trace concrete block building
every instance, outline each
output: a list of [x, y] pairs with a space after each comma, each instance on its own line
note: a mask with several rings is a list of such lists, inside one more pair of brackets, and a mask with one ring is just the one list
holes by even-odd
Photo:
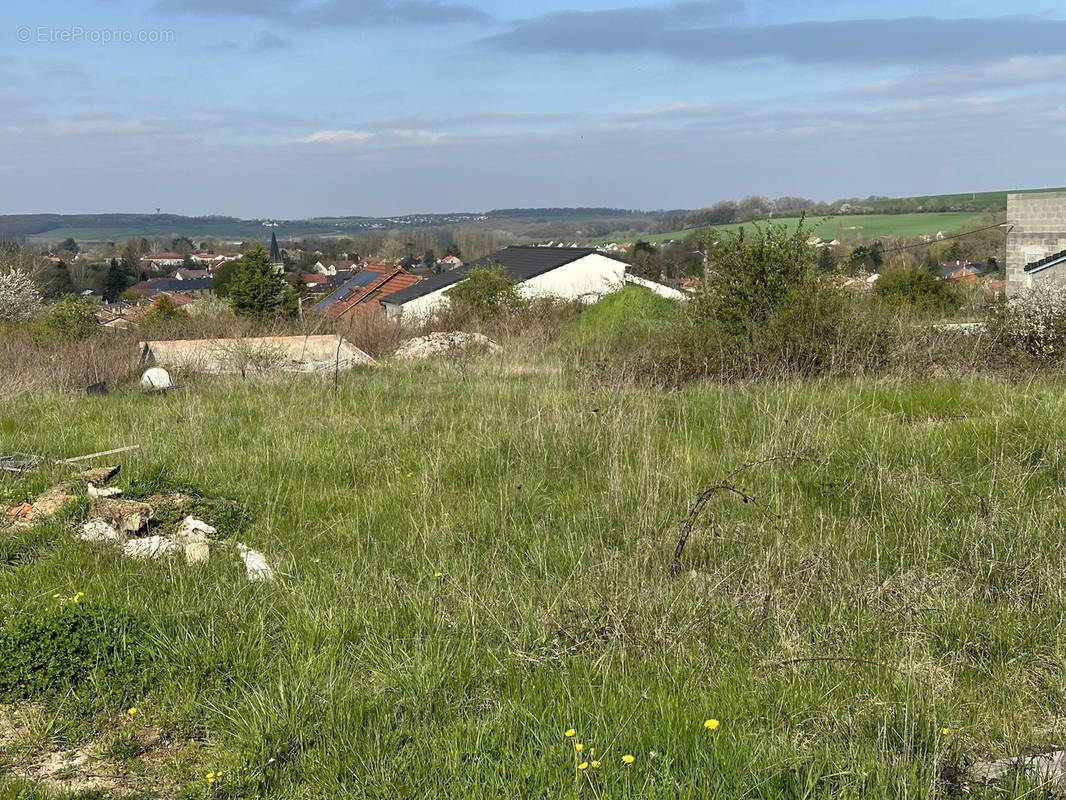
[[1043, 285], [1066, 286], [1066, 192], [1046, 192], [1042, 193], [1008, 193], [1007, 208], [1007, 223], [1012, 226], [1007, 236], [1006, 289], [1008, 296], [1017, 296], [1032, 288]]

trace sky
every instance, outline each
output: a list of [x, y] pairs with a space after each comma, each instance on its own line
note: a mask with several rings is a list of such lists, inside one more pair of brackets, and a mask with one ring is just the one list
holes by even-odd
[[0, 23], [0, 213], [164, 212], [266, 218], [400, 214], [548, 206], [603, 206], [652, 210], [702, 207], [751, 194], [819, 199], [1066, 186], [1066, 8], [1049, 2], [794, 0], [692, 0], [662, 4], [617, 0], [67, 0], [4, 0]]

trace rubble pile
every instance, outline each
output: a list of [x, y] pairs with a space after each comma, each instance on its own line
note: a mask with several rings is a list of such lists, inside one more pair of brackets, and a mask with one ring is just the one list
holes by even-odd
[[499, 345], [482, 334], [459, 331], [451, 332], [434, 332], [405, 341], [394, 353], [397, 358], [406, 359], [415, 359], [442, 356], [450, 356], [484, 352], [495, 353], [501, 350]]

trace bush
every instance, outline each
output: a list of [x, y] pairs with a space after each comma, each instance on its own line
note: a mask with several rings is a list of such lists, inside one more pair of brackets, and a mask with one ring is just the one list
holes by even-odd
[[46, 334], [72, 340], [88, 338], [98, 330], [98, 322], [95, 311], [91, 306], [78, 300], [72, 294], [67, 296], [47, 307], [39, 322], [39, 329]]
[[0, 321], [15, 321], [32, 319], [41, 309], [41, 295], [28, 272], [16, 268], [4, 273], [0, 273]]
[[962, 300], [960, 293], [947, 283], [940, 280], [928, 270], [918, 268], [893, 269], [882, 273], [874, 285], [873, 291], [876, 296], [893, 306], [910, 306], [920, 311], [943, 313], [958, 308]]
[[158, 298], [144, 314], [142, 318], [143, 325], [151, 326], [157, 326], [188, 319], [188, 314], [177, 306], [169, 296], [162, 294]]
[[1008, 300], [1002, 299], [991, 307], [986, 322], [986, 328], [992, 341], [1001, 348], [1015, 349], [1038, 361], [1049, 362], [1060, 362], [1066, 354], [1066, 288], [1038, 287], [1023, 296]]
[[51, 608], [35, 615], [9, 618], [0, 630], [0, 698], [5, 700], [30, 698], [67, 691], [94, 677], [111, 689], [119, 689], [138, 677], [146, 663], [142, 622], [127, 611], [104, 605], [59, 598]]
[[564, 350], [575, 350], [600, 354], [629, 355], [633, 349], [643, 346], [655, 332], [676, 321], [681, 312], [678, 304], [640, 286], [627, 286], [584, 308], [576, 317], [565, 324], [559, 335], [559, 342]]
[[515, 312], [525, 307], [526, 303], [517, 290], [517, 283], [506, 275], [501, 267], [494, 268], [473, 268], [465, 274], [464, 280], [446, 293], [454, 310], [460, 314], [468, 314], [475, 317], [491, 317], [507, 312]]

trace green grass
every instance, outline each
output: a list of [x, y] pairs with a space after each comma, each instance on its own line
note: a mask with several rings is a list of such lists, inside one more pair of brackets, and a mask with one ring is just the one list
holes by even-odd
[[1066, 188], [1040, 188], [1038, 189], [1020, 189], [984, 192], [966, 192], [935, 195], [915, 196], [911, 198], [896, 198], [884, 200], [859, 201], [858, 205], [876, 208], [882, 208], [899, 204], [901, 199], [914, 199], [920, 206], [932, 208], [957, 207], [979, 210], [1005, 210], [1007, 203], [1007, 195], [1013, 193], [1066, 192]]
[[[1019, 387], [983, 380], [887, 384], [873, 381], [693, 388], [671, 393], [597, 389], [564, 372], [532, 377], [461, 366], [389, 368], [342, 378], [336, 395], [330, 382], [299, 376], [272, 383], [208, 381], [157, 398], [130, 391], [99, 397], [36, 394], [0, 403], [0, 447], [59, 457], [138, 442], [118, 481], [131, 492], [179, 485], [239, 501], [257, 514], [240, 539], [265, 553], [280, 577], [272, 584], [248, 584], [234, 555], [219, 550], [207, 565], [130, 562], [54, 528], [0, 566], [0, 619], [39, 617], [59, 594], [85, 593], [82, 603], [137, 613], [150, 666], [144, 693], [110, 700], [89, 683], [43, 698], [36, 741], [54, 749], [104, 741], [126, 770], [147, 769], [120, 732], [144, 724], [170, 742], [161, 766], [177, 797], [722, 798], [947, 797], [940, 770], [972, 752], [1012, 754], [1066, 742], [1066, 615], [1065, 574], [1066, 382], [1046, 379]], [[684, 549], [680, 574], [669, 571], [682, 522], [700, 490], [726, 480], [755, 499], [719, 493]], [[14, 501], [49, 484], [59, 472], [0, 478], [0, 499]], [[598, 772], [576, 773], [569, 729], [601, 760]], [[0, 754], [0, 775], [28, 746], [15, 743]], [[203, 774], [219, 769], [226, 775], [209, 789]], [[10, 788], [1, 798], [39, 797]]]
[[584, 309], [564, 325], [557, 338], [557, 345], [563, 352], [614, 353], [626, 352], [645, 343], [653, 333], [677, 317], [680, 311], [677, 303], [662, 297], [645, 288], [631, 285], [611, 294]]
[[[810, 218], [805, 221], [815, 236], [837, 238], [843, 241], [867, 240], [885, 236], [893, 236], [913, 238], [923, 234], [934, 234], [942, 230], [948, 231], [955, 230], [977, 218], [974, 212], [946, 212], [935, 213], [847, 215], [828, 218]], [[683, 239], [704, 229], [692, 229], [659, 234], [623, 234], [633, 240], [662, 241]], [[717, 226], [718, 231], [731, 232], [748, 225], [764, 223], [741, 223]], [[774, 224], [784, 224], [793, 227], [799, 222], [799, 218], [774, 219]], [[598, 240], [602, 242], [619, 241], [622, 234]]]

